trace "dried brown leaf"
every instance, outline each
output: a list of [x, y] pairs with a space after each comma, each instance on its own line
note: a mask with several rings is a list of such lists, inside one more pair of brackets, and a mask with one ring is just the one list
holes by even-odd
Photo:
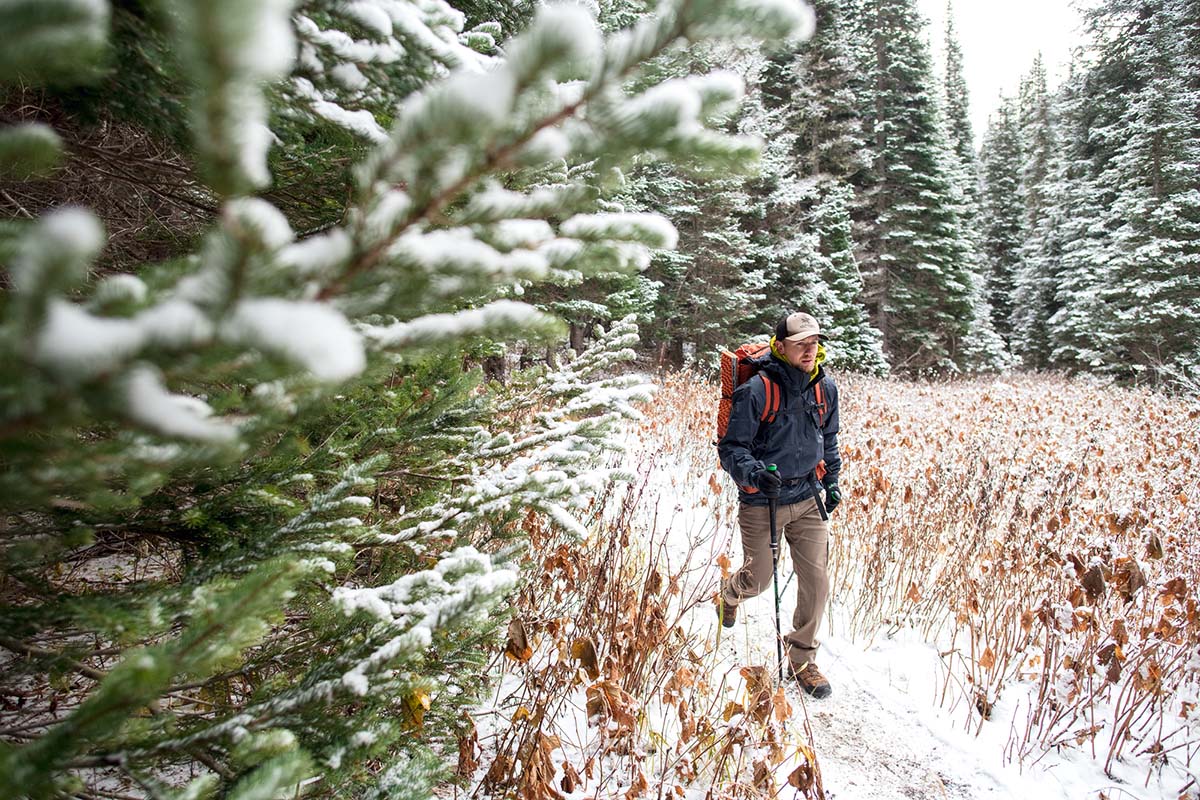
[[739, 671], [740, 675], [747, 681], [747, 694], [753, 696], [765, 690], [773, 689], [773, 675], [766, 667], [759, 665], [743, 666]]
[[1104, 597], [1106, 593], [1106, 588], [1102, 568], [1098, 565], [1094, 565], [1085, 572], [1082, 578], [1081, 582], [1084, 589], [1090, 602], [1094, 603]]
[[773, 700], [773, 707], [776, 720], [780, 722], [785, 722], [792, 716], [793, 710], [791, 705], [788, 701], [783, 687], [779, 686], [776, 690]]
[[635, 730], [637, 705], [633, 698], [614, 680], [597, 681], [588, 687], [586, 693], [586, 710], [589, 718], [610, 719], [616, 723], [619, 732], [631, 732]]
[[643, 771], [639, 767], [636, 777], [624, 795], [625, 800], [633, 800], [645, 794], [648, 788], [648, 781]]
[[1182, 598], [1187, 596], [1186, 580], [1182, 577], [1177, 577], [1169, 580], [1160, 593], [1159, 600], [1162, 604], [1167, 605], [1173, 604], [1177, 598]]
[[579, 637], [571, 645], [571, 657], [579, 662], [590, 680], [596, 680], [601, 675], [595, 645], [589, 637]]
[[506, 656], [521, 663], [529, 661], [532, 656], [532, 650], [529, 644], [524, 625], [518, 617], [514, 617], [510, 622], [508, 628], [508, 640], [504, 651]]
[[921, 592], [915, 581], [910, 583], [906, 596], [909, 601], [913, 603], [918, 603], [921, 599]]
[[578, 772], [568, 760], [562, 761], [563, 777], [560, 785], [564, 793], [568, 794], [572, 794], [582, 786], [582, 778]]
[[[819, 784], [819, 769], [814, 752], [806, 746], [800, 745], [798, 751], [803, 760], [798, 767], [789, 774], [787, 782], [802, 793], [807, 793]], [[818, 791], [817, 796], [821, 796], [822, 792]]]
[[477, 729], [473, 721], [467, 716], [467, 721], [470, 726], [466, 732], [459, 736], [458, 741], [459, 756], [456, 770], [459, 777], [468, 778], [474, 774], [479, 765], [477, 757], [479, 750]]
[[770, 764], [764, 759], [760, 759], [754, 762], [753, 769], [753, 785], [762, 796], [770, 797], [774, 796], [777, 790], [774, 782], [773, 771]]
[[683, 744], [690, 742], [695, 735], [696, 731], [696, 725], [695, 718], [689, 706], [686, 701], [680, 700], [678, 706], [678, 714], [680, 722], [680, 742]]

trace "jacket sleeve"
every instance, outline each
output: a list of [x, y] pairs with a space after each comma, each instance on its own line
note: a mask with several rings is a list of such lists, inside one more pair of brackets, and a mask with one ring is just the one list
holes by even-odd
[[826, 485], [837, 482], [841, 467], [841, 461], [838, 443], [838, 435], [840, 427], [838, 390], [834, 381], [828, 380], [829, 415], [822, 430], [826, 471], [826, 475], [822, 482]]
[[766, 401], [765, 386], [762, 379], [751, 379], [736, 388], [733, 395], [730, 419], [726, 434], [718, 444], [718, 453], [721, 465], [739, 486], [749, 486], [751, 472], [764, 465], [752, 455], [751, 449], [760, 424], [760, 420]]

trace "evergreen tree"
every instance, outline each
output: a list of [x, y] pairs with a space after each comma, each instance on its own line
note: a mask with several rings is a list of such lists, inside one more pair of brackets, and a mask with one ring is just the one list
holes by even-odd
[[888, 373], [888, 365], [882, 349], [882, 334], [870, 324], [860, 300], [863, 284], [853, 251], [852, 228], [850, 213], [853, 191], [846, 184], [828, 183], [824, 197], [814, 208], [811, 218], [811, 228], [819, 233], [819, 251], [822, 283], [826, 291], [818, 295], [810, 307], [830, 337], [828, 364], [832, 367], [880, 375]]
[[1120, 27], [1101, 52], [1101, 58], [1128, 69], [1126, 105], [1117, 123], [1122, 132], [1113, 156], [1097, 178], [1114, 194], [1104, 216], [1104, 228], [1109, 231], [1107, 284], [1101, 294], [1111, 367], [1122, 369], [1130, 367], [1190, 373], [1200, 368], [1200, 195], [1200, 78], [1200, 50], [1194, 40], [1200, 33], [1200, 14], [1195, 2], [1113, 2], [1101, 5], [1099, 21]]
[[1193, 38], [1174, 34], [1196, 30], [1195, 4], [1111, 2], [1098, 5], [1089, 16], [1095, 56], [1069, 88], [1069, 100], [1060, 104], [1064, 135], [1058, 146], [1066, 155], [1069, 184], [1063, 209], [1062, 256], [1056, 300], [1059, 306], [1050, 320], [1055, 359], [1064, 366], [1129, 373], [1150, 370], [1183, 375], [1194, 368], [1197, 296], [1196, 123], [1195, 116], [1197, 61]]
[[[680, 236], [676, 248], [656, 252], [637, 275], [603, 272], [549, 291], [535, 290], [530, 297], [554, 311], [565, 313], [579, 339], [593, 321], [635, 314], [644, 326], [646, 345], [659, 365], [683, 366], [686, 352], [707, 358], [722, 344], [735, 324], [752, 313], [754, 302], [761, 297], [761, 277], [747, 272], [755, 251], [740, 222], [749, 209], [742, 185], [757, 156], [758, 142], [748, 136], [728, 137], [731, 145], [713, 161], [671, 152], [675, 145], [668, 139], [648, 145], [636, 157], [628, 173], [611, 170], [605, 175], [600, 206], [613, 213], [632, 211], [658, 214], [670, 221]], [[650, 96], [667, 105], [678, 103], [677, 92], [693, 92], [702, 86], [708, 87], [709, 99], [697, 112], [714, 128], [730, 128], [743, 92], [742, 80], [733, 73], [714, 69], [714, 65], [729, 62], [709, 42], [703, 42], [656, 59], [640, 77], [626, 85], [627, 93], [642, 94], [651, 83]]]
[[1029, 232], [1041, 217], [1047, 205], [1044, 196], [1044, 190], [1049, 174], [1052, 145], [1050, 96], [1048, 92], [1046, 71], [1039, 53], [1028, 74], [1022, 78], [1018, 93], [1018, 124], [1022, 161], [1020, 178], [1021, 192], [1024, 208], [1024, 229]]
[[812, 38], [799, 46], [792, 68], [792, 80], [779, 88], [788, 94], [788, 112], [782, 121], [784, 128], [795, 135], [796, 174], [804, 178], [830, 178], [857, 184], [870, 159], [865, 146], [860, 95], [863, 89], [853, 58], [850, 30], [844, 18], [840, 0], [818, 0], [812, 3], [816, 16], [816, 29]]
[[986, 264], [987, 296], [992, 309], [994, 325], [1006, 341], [1010, 341], [1015, 279], [1020, 250], [1025, 236], [1020, 175], [1022, 164], [1018, 119], [1014, 102], [1006, 97], [990, 122], [981, 152], [983, 187], [981, 223], [983, 251]]
[[1046, 72], [1039, 53], [1030, 71], [1022, 80], [1019, 92], [1019, 125], [1023, 158], [1020, 183], [1024, 209], [1024, 239], [1020, 246], [1014, 280], [1011, 339], [1014, 351], [1026, 366], [1040, 368], [1050, 367], [1050, 342], [1047, 322], [1057, 309], [1054, 302], [1057, 265], [1061, 257], [1061, 243], [1058, 234], [1062, 219], [1053, 197], [1057, 195], [1055, 182], [1063, 180], [1060, 161], [1055, 145], [1055, 122], [1052, 116], [1052, 105], [1046, 82]]
[[838, 334], [839, 342], [831, 351], [831, 365], [878, 373], [886, 371], [886, 362], [879, 348], [880, 333], [870, 325], [861, 302], [861, 278], [854, 256], [848, 202], [853, 196], [852, 183], [862, 180], [867, 160], [858, 95], [861, 89], [850, 40], [851, 32], [839, 1], [814, 2], [817, 28], [813, 38], [771, 55], [761, 71], [759, 94], [750, 102], [749, 129], [766, 140], [761, 171], [750, 187], [759, 209], [747, 222], [761, 248], [765, 298], [757, 315], [744, 327], [745, 336], [753, 336], [784, 314], [800, 309], [808, 310]]
[[818, 200], [820, 182], [800, 173], [801, 163], [796, 156], [798, 135], [789, 127], [790, 103], [773, 110], [761, 107], [768, 95], [756, 92], [748, 102], [744, 128], [765, 140], [759, 173], [747, 183], [752, 206], [744, 221], [754, 247], [752, 269], [758, 297], [752, 313], [739, 320], [727, 336], [727, 340], [757, 339], [783, 315], [801, 309], [816, 311], [817, 296], [823, 289], [819, 258], [819, 236], [811, 228], [811, 211]]
[[[870, 0], [839, 0], [840, 18], [844, 26], [846, 49], [853, 65], [856, 85], [861, 87], [860, 96], [864, 102], [871, 94], [871, 82], [870, 77], [873, 73], [877, 54], [868, 11]], [[864, 110], [864, 136], [866, 136], [866, 114]]]
[[895, 3], [870, 0], [864, 4], [863, 26], [873, 38], [875, 55], [869, 74], [869, 141], [873, 160], [867, 201], [860, 212], [873, 222], [859, 241], [867, 302], [874, 322], [884, 334], [885, 348], [894, 367], [912, 371], [926, 369], [957, 369], [963, 365], [973, 312], [970, 264], [971, 245], [962, 227], [954, 199], [949, 148], [940, 126], [928, 51], [922, 36], [922, 23], [911, 1]]
[[[951, 149], [963, 173], [961, 184], [967, 203], [966, 210], [969, 215], [978, 208], [977, 167], [974, 137], [969, 114], [969, 93], [963, 70], [963, 53], [955, 31], [952, 7], [948, 2], [946, 13], [946, 26], [944, 36], [945, 57], [946, 61], [944, 80], [944, 104], [947, 134]], [[974, 217], [970, 216], [964, 218], [969, 227], [973, 227]]]
[[676, 250], [656, 254], [645, 276], [659, 284], [652, 320], [646, 329], [647, 337], [658, 344], [658, 362], [678, 366], [684, 364], [683, 344], [692, 346], [696, 357], [710, 359], [720, 347], [726, 346], [738, 324], [761, 313], [765, 287], [764, 275], [752, 268], [756, 252], [749, 235], [740, 222], [750, 209], [742, 177], [716, 178], [702, 182], [671, 168], [647, 168], [639, 177], [637, 207], [657, 209], [673, 222], [680, 234]]
[[[461, 707], [478, 695], [481, 654], [499, 622], [487, 614], [517, 579], [512, 549], [531, 510], [577, 536], [587, 533], [578, 516], [612, 473], [594, 468], [611, 427], [647, 395], [635, 380], [608, 377], [637, 337], [629, 323], [615, 323], [596, 346], [543, 380], [531, 376], [508, 396], [487, 396], [460, 366], [464, 341], [560, 335], [561, 323], [514, 299], [529, 281], [638, 267], [676, 239], [670, 224], [651, 214], [604, 214], [597, 206], [599, 177], [645, 151], [720, 164], [745, 157], [746, 143], [705, 126], [708, 111], [731, 101], [727, 76], [621, 92], [643, 63], [690, 36], [785, 36], [802, 22], [795, 7], [751, 0], [681, 3], [606, 41], [581, 7], [544, 7], [499, 58], [469, 51], [495, 42], [439, 0], [363, 2], [291, 15], [289, 2], [172, 2], [172, 39], [187, 97], [164, 128], [196, 134], [189, 154], [217, 211], [199, 243], [168, 259], [97, 279], [88, 274], [106, 238], [91, 212], [70, 207], [0, 228], [5, 280], [0, 302], [0, 555], [7, 592], [0, 614], [0, 646], [18, 655], [2, 680], [21, 687], [20, 736], [0, 744], [0, 795], [45, 798], [100, 791], [161, 797], [269, 797], [295, 794], [319, 776], [321, 792], [338, 797], [423, 797], [443, 772], [442, 754], [455, 751]], [[29, 0], [0, 6], [0, 24], [13, 43], [0, 60], [5, 90], [91, 72], [105, 47], [107, 14], [96, 0]], [[345, 213], [316, 233], [296, 235], [296, 221], [259, 194], [272, 183], [272, 148], [296, 171], [313, 158], [295, 131], [347, 123], [364, 153], [345, 174]], [[0, 163], [13, 175], [44, 174], [59, 147], [45, 126], [0, 133]], [[385, 43], [388, 29], [414, 65], [387, 100], [394, 63], [367, 47], [361, 68], [318, 71], [304, 48], [351, 65], [364, 42]], [[106, 84], [94, 109], [122, 93]], [[344, 30], [332, 26], [343, 13], [357, 20]]]
[[955, 33], [952, 8], [947, 4], [945, 37], [946, 71], [943, 82], [946, 135], [950, 145], [949, 158], [953, 199], [964, 234], [970, 245], [968, 253], [969, 263], [971, 318], [970, 330], [963, 346], [962, 366], [972, 370], [996, 369], [1009, 363], [1005, 342], [995, 331], [994, 312], [986, 287], [986, 264], [982, 263], [983, 239], [979, 229], [979, 166], [975, 154], [974, 136], [969, 117], [969, 94], [963, 71], [962, 51]]
[[1061, 220], [1052, 236], [1040, 244], [1042, 257], [1053, 281], [1055, 310], [1047, 322], [1052, 347], [1051, 364], [1073, 370], [1096, 370], [1105, 363], [1109, 341], [1101, 329], [1103, 314], [1101, 294], [1108, 282], [1107, 257], [1107, 232], [1102, 223], [1103, 210], [1113, 199], [1098, 180], [1098, 165], [1112, 157], [1113, 141], [1111, 121], [1124, 93], [1119, 71], [1078, 69], [1062, 87], [1056, 103], [1060, 129], [1055, 156], [1058, 166], [1052, 188], [1056, 220]]

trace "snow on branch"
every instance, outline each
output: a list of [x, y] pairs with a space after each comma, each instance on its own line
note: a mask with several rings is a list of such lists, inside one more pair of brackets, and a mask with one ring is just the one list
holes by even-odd
[[463, 224], [487, 223], [512, 218], [542, 218], [560, 214], [563, 208], [572, 208], [594, 201], [597, 194], [595, 188], [582, 184], [569, 184], [561, 186], [540, 187], [524, 193], [512, 191], [491, 184], [472, 196], [463, 212], [458, 217]]
[[508, 49], [506, 62], [518, 85], [528, 85], [545, 75], [561, 82], [590, 77], [602, 53], [602, 41], [596, 22], [585, 8], [578, 5], [563, 4], [540, 6], [526, 36], [518, 38]]
[[210, 340], [213, 334], [213, 327], [207, 316], [192, 304], [181, 300], [168, 300], [147, 309], [130, 318], [110, 317], [95, 315], [75, 304], [56, 299], [50, 302], [45, 322], [34, 337], [32, 352], [35, 361], [67, 383], [81, 383], [105, 374], [114, 372], [151, 346], [174, 350], [200, 345]]
[[478, 239], [472, 230], [464, 228], [424, 232], [411, 231], [398, 239], [388, 250], [388, 257], [396, 263], [414, 267], [430, 273], [491, 276], [492, 280], [518, 277], [535, 279], [544, 276], [547, 266], [544, 258], [534, 251], [519, 249], [504, 253]]
[[443, 532], [450, 526], [466, 527], [490, 514], [502, 514], [515, 509], [539, 509], [563, 529], [582, 536], [587, 530], [571, 510], [585, 508], [591, 497], [615, 479], [624, 477], [619, 470], [595, 467], [603, 453], [614, 448], [607, 434], [624, 420], [641, 418], [635, 405], [650, 399], [654, 388], [635, 376], [612, 376], [611, 368], [632, 358], [638, 332], [632, 319], [622, 320], [600, 336], [595, 346], [539, 382], [537, 386], [497, 408], [506, 413], [528, 405], [539, 407], [530, 429], [517, 436], [504, 432], [496, 434], [480, 431], [459, 467], [469, 472], [469, 482], [461, 493], [401, 517], [399, 531], [377, 535], [379, 543], [405, 542]]
[[326, 305], [307, 301], [291, 301], [275, 298], [257, 298], [240, 301], [220, 331], [225, 340], [257, 348], [297, 362], [319, 380], [331, 382], [343, 381], [360, 373], [366, 367], [366, 357], [360, 336], [341, 313]]
[[603, 240], [615, 240], [641, 243], [655, 248], [672, 249], [676, 246], [678, 235], [672, 223], [665, 217], [656, 213], [605, 213], [576, 215], [563, 222], [559, 231], [568, 236], [590, 241]]
[[513, 301], [499, 300], [481, 308], [453, 313], [428, 315], [406, 322], [400, 322], [387, 326], [362, 326], [362, 334], [377, 348], [392, 348], [433, 345], [472, 335], [502, 335], [513, 330], [555, 332], [561, 328], [561, 323], [530, 305]]
[[348, 615], [365, 610], [387, 628], [403, 630], [362, 658], [342, 676], [342, 684], [355, 694], [364, 696], [370, 688], [369, 676], [381, 672], [399, 657], [421, 653], [429, 646], [433, 631], [461, 618], [464, 614], [481, 613], [481, 605], [511, 590], [516, 584], [517, 574], [509, 569], [495, 567], [489, 557], [466, 545], [444, 556], [433, 569], [407, 574], [388, 585], [366, 588], [339, 587], [332, 593], [333, 604]]
[[15, 289], [29, 298], [44, 298], [51, 292], [75, 287], [85, 279], [90, 262], [98, 255], [104, 244], [104, 231], [98, 219], [89, 211], [69, 207], [53, 211], [43, 216], [22, 241], [12, 262], [11, 272]]
[[169, 392], [163, 384], [161, 373], [150, 365], [139, 365], [130, 370], [125, 378], [126, 403], [130, 417], [146, 427], [168, 436], [201, 441], [222, 442], [233, 441], [238, 433], [232, 426], [211, 419], [212, 411], [208, 404], [198, 398]]
[[251, 4], [236, 0], [178, 0], [171, 4], [178, 15], [177, 40], [181, 51], [188, 59], [197, 88], [193, 103], [196, 142], [211, 186], [222, 194], [233, 195], [247, 190], [265, 187], [270, 181], [266, 158], [274, 137], [267, 125], [268, 110], [262, 87], [288, 76], [295, 56], [295, 38], [289, 16], [293, 0], [263, 0]]

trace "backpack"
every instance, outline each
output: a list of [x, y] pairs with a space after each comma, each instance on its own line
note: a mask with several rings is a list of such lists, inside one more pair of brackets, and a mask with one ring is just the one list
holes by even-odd
[[[781, 392], [778, 386], [762, 372], [756, 359], [770, 351], [770, 342], [745, 343], [733, 351], [722, 350], [720, 357], [720, 373], [721, 395], [718, 406], [717, 423], [717, 437], [713, 444], [718, 444], [726, 434], [731, 414], [734, 390], [757, 374], [763, 382], [766, 390], [766, 404], [760, 418], [761, 422], [768, 424], [773, 423], [777, 417], [781, 406]], [[829, 409], [825, 399], [824, 377], [814, 387], [819, 419], [819, 427], [823, 428], [827, 421]], [[817, 467], [818, 479], [824, 476], [825, 468], [823, 460]]]
[[[721, 395], [718, 406], [716, 443], [723, 439], [727, 431], [732, 409], [733, 390], [760, 372], [760, 366], [754, 360], [770, 351], [770, 344], [765, 342], [743, 344], [732, 352], [723, 349], [720, 355], [720, 377]], [[773, 382], [764, 375], [760, 375], [766, 388], [767, 402], [760, 420], [767, 423], [773, 422], [777, 416], [781, 402], [780, 392]]]

